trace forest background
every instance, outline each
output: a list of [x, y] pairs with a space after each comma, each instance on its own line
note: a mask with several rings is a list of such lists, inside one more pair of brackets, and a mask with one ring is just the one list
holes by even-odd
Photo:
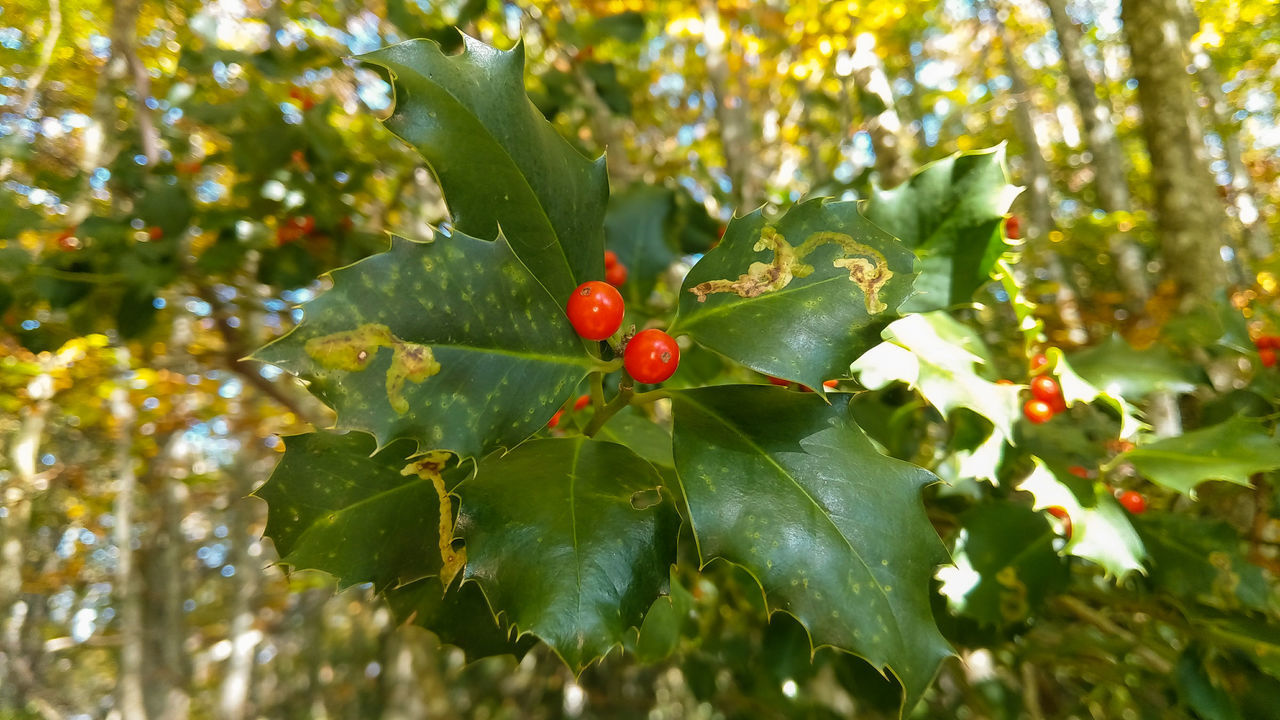
[[[352, 57], [417, 36], [458, 51], [461, 32], [503, 49], [524, 41], [528, 95], [561, 134], [590, 158], [608, 150], [612, 234], [641, 216], [657, 233], [682, 234], [684, 267], [708, 248], [734, 215], [823, 196], [857, 200], [902, 183], [925, 163], [1003, 143], [1011, 181], [1025, 188], [1012, 205], [1013, 276], [1034, 308], [1038, 349], [1061, 348], [1091, 381], [1105, 382], [1140, 407], [1156, 442], [1242, 416], [1259, 418], [1262, 445], [1242, 449], [1230, 432], [1178, 448], [1186, 457], [1245, 457], [1241, 466], [1206, 469], [1198, 499], [1109, 461], [1128, 447], [1112, 444], [1082, 473], [1143, 491], [1154, 512], [1140, 523], [1143, 572], [1075, 558], [1011, 616], [939, 600], [934, 613], [958, 653], [915, 711], [915, 717], [1273, 717], [1280, 700], [1277, 581], [1280, 542], [1274, 430], [1280, 384], [1261, 337], [1275, 335], [1280, 273], [1273, 240], [1280, 227], [1280, 14], [1269, 0], [853, 0], [829, 2], [614, 0], [558, 1], [15, 0], [0, 18], [0, 718], [832, 717], [895, 716], [897, 692], [853, 657], [822, 649], [811, 664], [806, 634], [788, 616], [767, 617], [751, 579], [726, 566], [684, 568], [685, 629], [665, 647], [615, 652], [577, 678], [546, 648], [474, 662], [421, 628], [405, 627], [367, 582], [337, 592], [329, 574], [285, 571], [264, 532], [266, 503], [249, 495], [267, 479], [288, 435], [332, 424], [332, 414], [282, 371], [242, 359], [301, 319], [297, 308], [327, 287], [316, 276], [386, 248], [386, 232], [425, 238], [449, 213], [424, 160], [380, 125], [394, 102], [385, 76]], [[936, 489], [927, 498], [930, 519], [954, 553], [964, 528], [988, 521], [1003, 548], [1046, 548], [1064, 528], [1040, 514], [981, 518]], [[935, 438], [947, 422], [902, 385], [893, 400], [906, 441], [884, 446], [979, 496]], [[1027, 344], [997, 329], [983, 335], [1011, 379], [1025, 382]], [[1063, 447], [1091, 431], [1088, 418], [1057, 431]], [[1006, 557], [988, 569], [1061, 559], [1051, 548], [1045, 557]], [[1030, 508], [1025, 492], [997, 499]]]

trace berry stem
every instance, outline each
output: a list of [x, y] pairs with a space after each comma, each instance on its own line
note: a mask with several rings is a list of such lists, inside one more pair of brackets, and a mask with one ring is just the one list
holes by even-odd
[[664, 389], [656, 389], [650, 391], [634, 394], [631, 398], [630, 402], [634, 405], [641, 405], [651, 403], [661, 399], [670, 397], [669, 392]]
[[583, 429], [583, 434], [588, 437], [593, 437], [613, 415], [629, 404], [633, 394], [633, 380], [624, 374], [619, 386], [619, 392], [609, 403], [596, 410], [588, 425]]
[[590, 379], [591, 387], [590, 391], [593, 410], [597, 412], [604, 407], [605, 403], [603, 381], [605, 373], [601, 371], [597, 371], [590, 374]]

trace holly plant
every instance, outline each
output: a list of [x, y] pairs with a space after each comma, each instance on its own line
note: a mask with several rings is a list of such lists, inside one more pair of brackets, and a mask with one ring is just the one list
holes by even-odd
[[[1125, 399], [1079, 375], [1057, 349], [1044, 348], [1029, 397], [1024, 384], [996, 383], [1009, 359], [995, 357], [973, 326], [976, 295], [1001, 311], [1036, 351], [1038, 328], [1009, 271], [1004, 221], [1018, 190], [1006, 181], [1003, 146], [955, 155], [925, 167], [896, 189], [873, 189], [865, 204], [821, 198], [736, 215], [706, 253], [693, 252], [658, 214], [672, 212], [665, 188], [638, 186], [611, 193], [605, 158], [586, 158], [556, 132], [525, 93], [523, 46], [503, 51], [469, 38], [460, 54], [447, 55], [431, 40], [408, 41], [359, 58], [392, 78], [396, 103], [384, 125], [419, 152], [442, 188], [452, 219], [428, 237], [391, 237], [390, 249], [331, 272], [332, 287], [304, 306], [302, 323], [254, 355], [302, 379], [336, 414], [336, 428], [286, 438], [284, 457], [259, 495], [269, 503], [268, 532], [286, 565], [330, 572], [343, 587], [371, 582], [395, 611], [476, 657], [522, 653], [541, 641], [576, 673], [621, 647], [644, 657], [679, 629], [689, 586], [744, 571], [763, 593], [765, 615], [785, 613], [802, 625], [810, 646], [859, 656], [896, 685], [901, 713], [917, 705], [954, 649], [938, 627], [944, 607], [966, 621], [1000, 625], [1023, 621], [1064, 579], [1072, 555], [1116, 579], [1141, 570], [1147, 552], [1129, 517], [1146, 509], [1142, 496], [1114, 498], [1098, 474], [1102, 452], [1076, 452], [1056, 415], [1071, 413], [1115, 443], [1142, 430]], [[998, 496], [956, 516], [964, 528], [931, 524], [923, 494], [980, 496], [998, 490]], [[928, 447], [908, 429], [925, 421], [947, 427], [946, 451]], [[994, 546], [983, 527], [1000, 528], [1018, 543]], [[1138, 448], [1129, 467], [1163, 462]], [[1225, 480], [1272, 465], [1239, 464]], [[904, 385], [922, 399], [902, 401]]]

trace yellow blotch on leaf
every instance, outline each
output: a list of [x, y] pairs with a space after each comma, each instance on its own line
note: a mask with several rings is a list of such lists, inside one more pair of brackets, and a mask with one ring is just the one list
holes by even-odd
[[392, 349], [392, 360], [386, 372], [386, 388], [389, 404], [399, 415], [408, 412], [409, 406], [403, 394], [406, 382], [420, 383], [439, 372], [441, 367], [434, 357], [431, 347], [397, 339], [386, 325], [371, 323], [350, 330], [312, 338], [305, 343], [304, 350], [313, 360], [326, 369], [359, 372], [368, 368], [380, 348], [387, 347]]

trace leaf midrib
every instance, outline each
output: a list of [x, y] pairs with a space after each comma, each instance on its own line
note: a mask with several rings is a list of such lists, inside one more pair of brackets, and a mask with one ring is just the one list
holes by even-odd
[[[681, 394], [681, 400], [695, 406], [706, 415], [717, 420], [777, 469], [783, 477], [787, 478], [819, 512], [849, 549], [851, 554], [862, 564], [869, 578], [883, 598], [901, 641], [902, 635], [897, 616], [886, 592], [868, 563], [856, 549], [827, 512], [797, 480], [794, 476], [781, 465], [768, 453], [735, 425], [697, 401], [690, 399], [688, 394]], [[689, 495], [685, 492], [686, 502]], [[692, 515], [689, 520], [692, 526]], [[701, 556], [701, 547], [698, 552]]]

